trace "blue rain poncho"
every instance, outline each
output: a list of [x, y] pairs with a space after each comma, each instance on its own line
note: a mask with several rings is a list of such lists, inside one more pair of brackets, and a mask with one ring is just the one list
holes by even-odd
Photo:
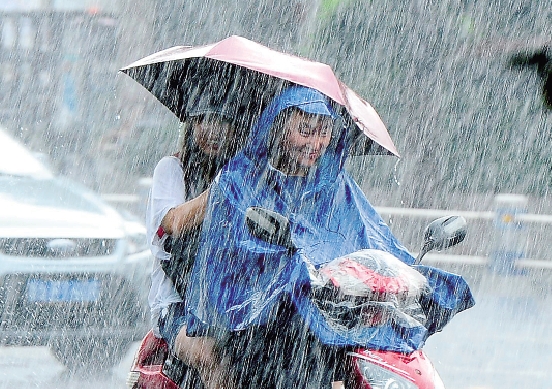
[[[304, 87], [294, 87], [284, 91], [267, 107], [253, 127], [244, 149], [225, 166], [211, 187], [207, 213], [203, 224], [199, 250], [195, 261], [187, 291], [188, 319], [188, 334], [198, 334], [206, 327], [231, 331], [243, 330], [249, 327], [267, 325], [284, 297], [292, 301], [305, 324], [323, 343], [338, 346], [355, 346], [402, 351], [411, 351], [421, 347], [428, 334], [441, 329], [454, 314], [474, 304], [467, 286], [462, 277], [420, 266], [423, 275], [436, 275], [428, 281], [436, 295], [425, 296], [424, 308], [432, 314], [425, 326], [399, 327], [391, 324], [375, 328], [369, 327], [353, 333], [330, 325], [309, 298], [311, 285], [305, 257], [317, 268], [335, 258], [362, 249], [379, 249], [390, 253], [407, 264], [413, 264], [414, 258], [396, 239], [355, 182], [345, 170], [344, 165], [352, 136], [350, 129], [336, 126], [329, 147], [306, 177], [287, 176], [270, 166], [270, 128], [279, 112], [293, 106], [312, 114], [330, 115], [340, 123], [339, 117], [323, 94]], [[246, 208], [258, 206], [280, 213], [289, 219], [294, 243], [300, 249], [295, 254], [289, 253], [285, 248], [267, 243], [252, 236], [246, 226], [245, 218]]]

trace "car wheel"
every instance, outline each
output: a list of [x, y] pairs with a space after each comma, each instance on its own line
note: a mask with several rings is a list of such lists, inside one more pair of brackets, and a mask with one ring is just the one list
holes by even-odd
[[110, 338], [80, 338], [76, 339], [56, 339], [51, 342], [50, 348], [55, 358], [71, 371], [94, 372], [101, 371], [112, 368], [118, 364], [126, 354], [130, 345], [130, 341]]

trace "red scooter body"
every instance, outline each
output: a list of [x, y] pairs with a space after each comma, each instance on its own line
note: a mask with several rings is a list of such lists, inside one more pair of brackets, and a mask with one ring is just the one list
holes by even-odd
[[[443, 383], [433, 365], [421, 349], [410, 353], [400, 352], [364, 349], [359, 349], [348, 354], [352, 361], [352, 369], [350, 375], [346, 380], [346, 389], [444, 389]], [[195, 372], [172, 355], [166, 342], [155, 337], [151, 330], [143, 340], [134, 360], [127, 382], [129, 389], [200, 389], [202, 386]], [[466, 223], [464, 219], [459, 217], [444, 217], [433, 222], [426, 228], [424, 244], [415, 264], [420, 262], [424, 254], [434, 248], [441, 249], [457, 244], [464, 239], [466, 232]], [[363, 273], [354, 268], [354, 272], [347, 273], [352, 277], [358, 277], [364, 281]], [[386, 279], [382, 285], [395, 287], [393, 291], [401, 291], [396, 284]], [[377, 326], [377, 320], [371, 320], [369, 326]], [[354, 284], [349, 281], [343, 286], [348, 287]], [[277, 219], [277, 214], [272, 213], [273, 218]], [[286, 228], [276, 228], [277, 232]], [[377, 319], [382, 317], [376, 315], [372, 317]], [[387, 293], [379, 293], [379, 297]]]
[[391, 388], [404, 389], [444, 389], [444, 385], [439, 375], [431, 362], [427, 357], [422, 350], [417, 350], [411, 353], [404, 353], [389, 351], [358, 350], [350, 355], [353, 359], [353, 367], [354, 373], [352, 378], [356, 384], [356, 388], [369, 389]]
[[[357, 389], [379, 389], [386, 388], [409, 389], [444, 389], [444, 385], [433, 365], [420, 349], [409, 354], [397, 352], [359, 349], [355, 352], [349, 354], [353, 362], [353, 376], [349, 378], [349, 385]], [[183, 389], [162, 371], [169, 355], [168, 345], [164, 340], [156, 338], [151, 330], [144, 338], [135, 356], [131, 370], [127, 379], [128, 389]]]
[[179, 389], [179, 386], [163, 373], [163, 366], [169, 355], [169, 346], [165, 341], [154, 336], [153, 332], [150, 330], [143, 339], [133, 361], [132, 366], [127, 378], [127, 386], [131, 389]]

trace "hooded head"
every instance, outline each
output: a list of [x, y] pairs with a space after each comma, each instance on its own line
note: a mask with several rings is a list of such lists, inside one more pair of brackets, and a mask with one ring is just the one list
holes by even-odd
[[[270, 105], [264, 110], [259, 119], [252, 129], [244, 153], [259, 166], [268, 166], [269, 164], [287, 174], [291, 172], [280, 169], [282, 162], [282, 153], [288, 153], [287, 158], [293, 158], [306, 169], [316, 166], [317, 175], [321, 172], [327, 177], [329, 170], [336, 172], [340, 170], [345, 160], [345, 146], [346, 134], [339, 116], [326, 96], [318, 91], [307, 87], [298, 86], [289, 88], [274, 98]], [[290, 145], [290, 134], [295, 133], [299, 142]], [[309, 143], [308, 137], [315, 140]]]

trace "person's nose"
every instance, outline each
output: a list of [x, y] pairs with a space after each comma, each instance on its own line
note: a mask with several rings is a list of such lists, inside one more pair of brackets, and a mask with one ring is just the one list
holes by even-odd
[[325, 138], [317, 135], [310, 137], [309, 142], [309, 146], [312, 150], [317, 151], [318, 151], [326, 147], [325, 143]]
[[203, 130], [204, 130], [204, 134], [205, 138], [212, 142], [219, 141], [221, 141], [225, 136], [225, 132], [219, 127], [212, 125], [208, 126], [205, 126]]

